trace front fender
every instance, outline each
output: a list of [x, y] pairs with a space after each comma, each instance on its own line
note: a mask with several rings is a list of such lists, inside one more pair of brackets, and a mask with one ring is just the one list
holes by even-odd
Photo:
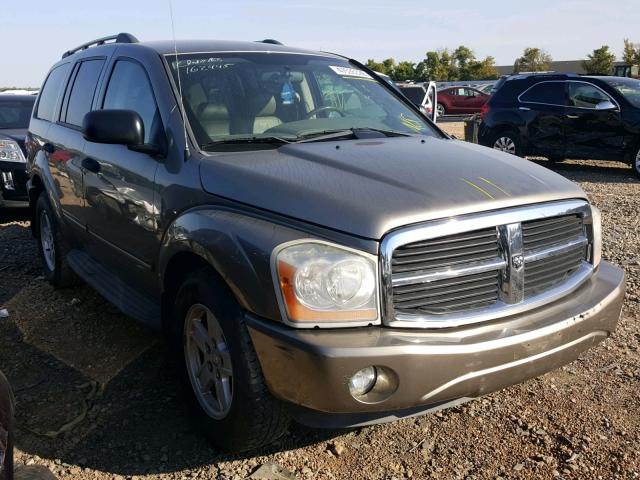
[[168, 265], [175, 256], [183, 252], [193, 253], [204, 259], [220, 274], [232, 291], [242, 307], [258, 316], [275, 320], [282, 320], [276, 297], [274, 283], [272, 279], [270, 261], [271, 253], [275, 247], [285, 242], [303, 238], [325, 238], [304, 232], [264, 218], [233, 210], [208, 206], [187, 211], [175, 220], [168, 228], [164, 236], [159, 256], [158, 271], [160, 284], [164, 285]]
[[43, 150], [39, 150], [35, 155], [29, 170], [29, 179], [27, 187], [29, 192], [30, 204], [33, 200], [33, 207], [35, 207], [35, 202], [37, 198], [32, 198], [32, 192], [37, 188], [33, 181], [36, 176], [42, 182], [42, 186], [49, 200], [51, 206], [59, 222], [62, 217], [62, 210], [60, 202], [60, 195], [58, 186], [53, 177], [50, 171], [47, 155]]

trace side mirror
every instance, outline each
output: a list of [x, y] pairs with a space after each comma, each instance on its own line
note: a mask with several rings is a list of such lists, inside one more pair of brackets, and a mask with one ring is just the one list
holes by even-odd
[[82, 132], [84, 138], [90, 142], [110, 144], [121, 144], [129, 146], [136, 146], [144, 144], [144, 125], [140, 116], [137, 112], [130, 110], [105, 109], [92, 111], [86, 114], [83, 119]]
[[596, 103], [595, 109], [598, 110], [616, 110], [617, 106], [613, 103], [610, 101], [605, 100], [597, 104]]

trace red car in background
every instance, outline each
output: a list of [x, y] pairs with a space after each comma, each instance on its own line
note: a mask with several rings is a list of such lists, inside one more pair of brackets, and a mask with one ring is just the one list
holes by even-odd
[[468, 87], [448, 87], [438, 91], [437, 115], [440, 116], [448, 114], [470, 114], [480, 112], [482, 107], [488, 100], [491, 96], [474, 88]]

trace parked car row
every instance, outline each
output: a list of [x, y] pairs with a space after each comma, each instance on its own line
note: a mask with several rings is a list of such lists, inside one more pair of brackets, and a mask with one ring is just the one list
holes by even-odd
[[640, 177], [640, 80], [622, 77], [601, 77], [551, 73], [510, 76], [482, 108], [479, 140], [480, 144], [520, 156], [537, 155], [546, 157], [553, 161], [560, 161], [566, 158], [612, 160], [625, 162], [632, 166], [636, 174]]
[[621, 310], [625, 287], [624, 271], [601, 259], [601, 216], [578, 185], [543, 167], [496, 150], [458, 141], [445, 134], [389, 83], [357, 62], [335, 54], [307, 51], [268, 42], [174, 41], [142, 43], [128, 33], [93, 41], [67, 52], [50, 70], [31, 116], [26, 145], [32, 225], [46, 279], [57, 288], [74, 284], [80, 278], [131, 317], [165, 332], [198, 425], [218, 448], [230, 451], [248, 450], [273, 441], [284, 432], [292, 418], [307, 425], [333, 428], [360, 426], [407, 417], [458, 404], [557, 368], [613, 333]]

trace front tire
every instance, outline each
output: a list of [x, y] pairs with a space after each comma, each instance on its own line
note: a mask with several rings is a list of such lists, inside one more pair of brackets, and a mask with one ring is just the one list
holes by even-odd
[[490, 138], [489, 145], [494, 149], [517, 156], [523, 156], [522, 140], [518, 134], [512, 131], [502, 131], [495, 134]]
[[439, 103], [437, 103], [436, 109], [437, 113], [437, 117], [444, 116], [446, 113], [446, 108], [443, 104]]
[[38, 249], [44, 276], [50, 284], [57, 288], [61, 288], [70, 286], [80, 283], [79, 279], [67, 263], [66, 257], [71, 248], [70, 247], [59, 227], [58, 223], [44, 191], [38, 198], [36, 205], [35, 219], [37, 230]]
[[215, 447], [226, 452], [238, 452], [254, 449], [273, 442], [285, 432], [289, 423], [289, 415], [283, 403], [273, 397], [267, 387], [240, 308], [226, 286], [211, 268], [203, 268], [190, 275], [182, 285], [176, 296], [174, 315], [170, 334], [176, 358], [180, 363], [183, 380], [196, 422]]

